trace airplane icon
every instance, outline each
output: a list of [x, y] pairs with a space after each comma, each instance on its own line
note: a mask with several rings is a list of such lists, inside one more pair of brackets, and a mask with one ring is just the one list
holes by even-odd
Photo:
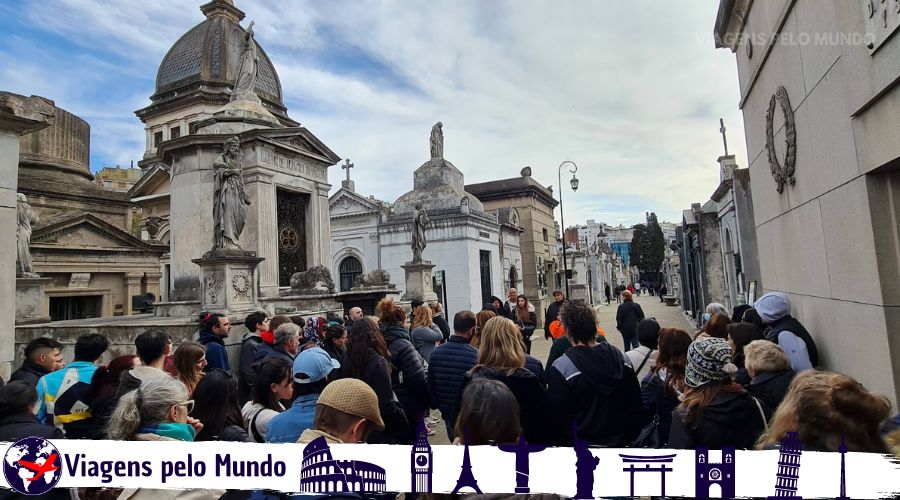
[[19, 460], [18, 463], [23, 466], [37, 473], [31, 478], [27, 479], [29, 481], [34, 481], [42, 477], [45, 473], [54, 471], [60, 468], [53, 465], [57, 458], [57, 454], [55, 453], [49, 456], [43, 463], [39, 465], [35, 463], [23, 460]]

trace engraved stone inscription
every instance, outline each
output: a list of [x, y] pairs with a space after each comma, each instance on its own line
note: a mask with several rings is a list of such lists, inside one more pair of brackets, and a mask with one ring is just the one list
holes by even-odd
[[897, 30], [900, 25], [900, 0], [863, 0], [862, 5], [864, 17], [866, 24], [865, 42], [869, 51], [870, 55], [879, 49]]
[[278, 155], [270, 151], [262, 151], [261, 158], [263, 163], [274, 167], [293, 171], [310, 178], [326, 181], [325, 169], [302, 161]]

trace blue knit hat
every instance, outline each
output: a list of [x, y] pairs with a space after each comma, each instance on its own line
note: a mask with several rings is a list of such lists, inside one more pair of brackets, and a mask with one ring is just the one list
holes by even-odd
[[732, 362], [732, 356], [731, 349], [726, 340], [713, 337], [704, 337], [690, 344], [687, 355], [687, 363], [685, 373], [685, 382], [689, 387], [698, 388], [708, 383], [728, 380], [738, 369]]

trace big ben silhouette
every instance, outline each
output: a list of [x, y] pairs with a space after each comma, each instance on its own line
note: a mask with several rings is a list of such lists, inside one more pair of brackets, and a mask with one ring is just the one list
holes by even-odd
[[433, 458], [432, 450], [427, 438], [427, 429], [423, 417], [420, 421], [417, 431], [417, 438], [411, 450], [411, 458], [412, 492], [417, 493], [431, 493], [432, 490]]

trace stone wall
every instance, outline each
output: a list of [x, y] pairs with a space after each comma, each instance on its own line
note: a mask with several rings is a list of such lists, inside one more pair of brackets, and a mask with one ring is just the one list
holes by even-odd
[[[896, 194], [900, 194], [895, 166], [900, 162], [900, 137], [896, 132], [900, 123], [900, 38], [895, 36], [871, 50], [863, 43], [777, 43], [748, 50], [734, 46], [739, 75], [761, 275], [766, 289], [784, 292], [791, 298], [794, 313], [817, 340], [822, 367], [853, 375], [872, 390], [889, 395], [896, 404], [900, 382], [900, 279]], [[822, 37], [826, 41], [837, 33], [867, 34], [893, 4], [873, 1], [877, 14], [868, 19], [860, 2], [781, 1], [753, 2], [750, 11], [730, 14], [744, 19], [744, 38], [782, 36], [778, 40]], [[767, 110], [779, 85], [786, 89], [794, 119], [796, 143], [795, 181], [779, 193], [771, 172], [767, 146]], [[771, 128], [779, 164], [785, 165], [784, 145], [787, 134], [781, 106], [776, 106]], [[884, 18], [893, 28], [900, 20], [893, 12]]]

